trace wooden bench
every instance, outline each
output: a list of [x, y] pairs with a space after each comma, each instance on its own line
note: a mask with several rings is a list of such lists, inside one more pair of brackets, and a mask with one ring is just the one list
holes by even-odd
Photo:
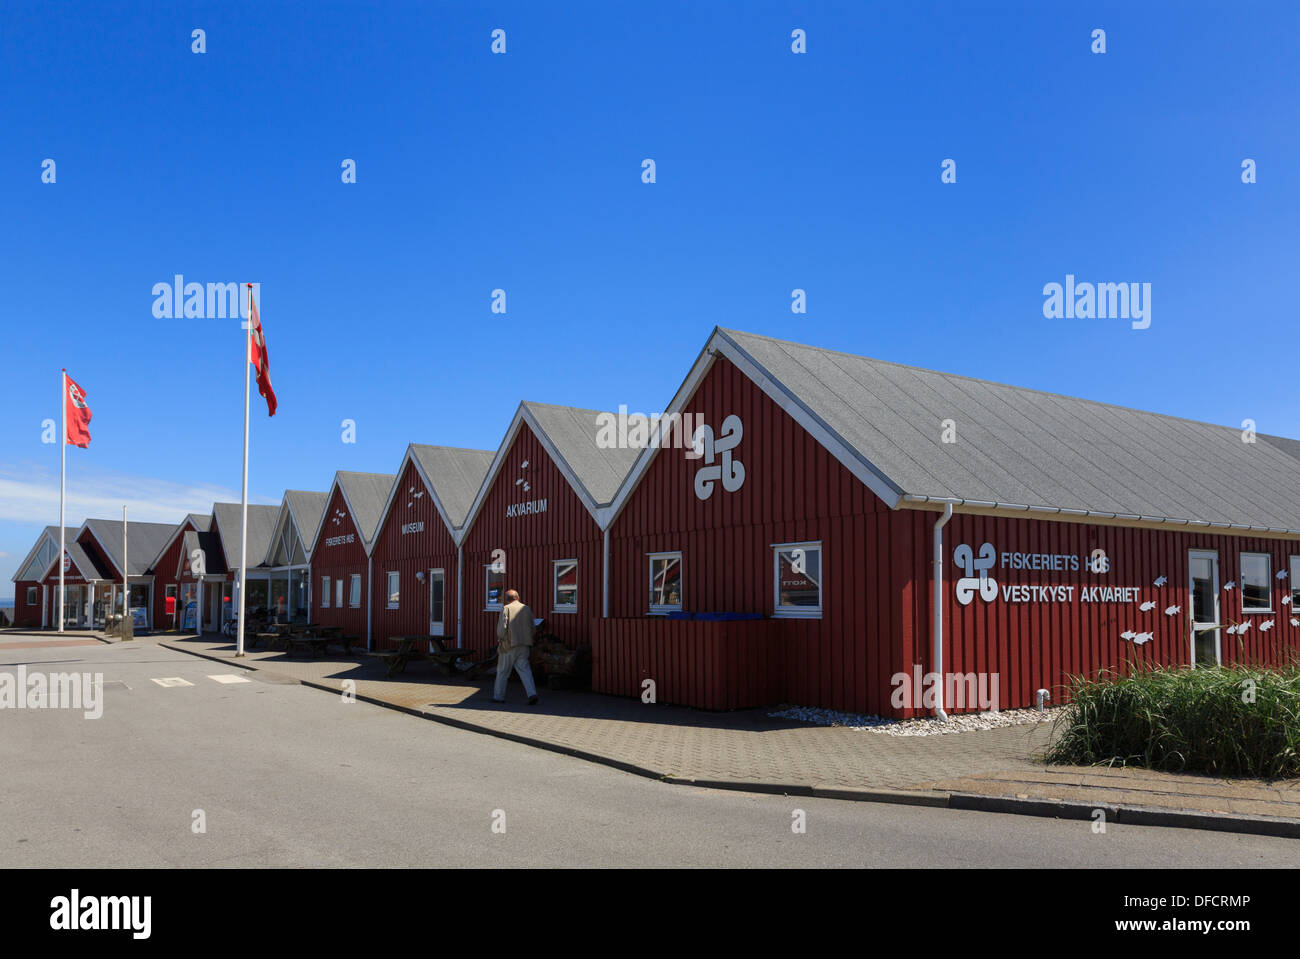
[[[430, 661], [442, 666], [449, 676], [457, 676], [461, 673], [456, 667], [457, 660], [472, 655], [472, 650], [446, 646], [446, 642], [455, 639], [449, 636], [437, 637], [426, 635], [392, 637], [398, 644], [398, 649], [372, 652], [368, 655], [382, 659], [387, 665], [387, 675], [391, 676], [405, 671], [407, 663], [411, 661]], [[427, 644], [428, 649], [418, 648], [417, 644]]]

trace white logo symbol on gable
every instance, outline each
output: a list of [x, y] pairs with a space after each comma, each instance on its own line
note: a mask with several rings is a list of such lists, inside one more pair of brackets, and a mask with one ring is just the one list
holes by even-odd
[[[694, 489], [698, 499], [707, 500], [713, 494], [715, 481], [721, 480], [725, 492], [734, 492], [740, 489], [745, 479], [745, 470], [743, 464], [732, 456], [732, 450], [736, 448], [743, 438], [743, 425], [739, 416], [732, 414], [723, 419], [720, 438], [715, 439], [712, 428], [705, 423], [696, 430], [692, 440], [692, 449], [696, 457], [702, 458], [705, 464], [695, 473]], [[715, 457], [720, 457], [721, 463], [715, 463]]]
[[996, 560], [996, 550], [991, 543], [986, 542], [981, 545], [978, 557], [974, 555], [972, 548], [966, 544], [959, 545], [954, 552], [954, 561], [965, 570], [966, 576], [957, 580], [956, 588], [956, 598], [963, 606], [972, 603], [976, 590], [985, 602], [996, 600], [998, 591], [996, 580], [988, 576], [988, 571], [994, 567]]

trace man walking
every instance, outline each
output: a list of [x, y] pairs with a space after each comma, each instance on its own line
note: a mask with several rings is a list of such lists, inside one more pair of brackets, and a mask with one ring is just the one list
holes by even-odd
[[528, 696], [528, 705], [536, 705], [538, 698], [530, 664], [534, 625], [532, 609], [521, 602], [517, 590], [511, 589], [506, 592], [506, 604], [503, 608], [496, 629], [499, 651], [494, 689], [494, 701], [503, 703], [511, 669], [518, 672]]

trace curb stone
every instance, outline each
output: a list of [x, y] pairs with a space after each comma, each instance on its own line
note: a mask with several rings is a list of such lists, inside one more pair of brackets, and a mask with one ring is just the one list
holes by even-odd
[[[1092, 820], [1095, 809], [1105, 810], [1107, 823], [1197, 829], [1300, 839], [1300, 822], [1274, 817], [1198, 813], [1149, 807], [1061, 800], [1022, 799], [936, 790], [858, 790], [802, 784], [696, 779], [680, 777], [564, 745], [483, 726], [419, 708], [403, 706], [357, 692], [354, 699], [470, 732], [488, 735], [580, 759], [667, 784], [775, 795], [799, 796], [861, 802], [872, 802], [1077, 820]], [[299, 679], [238, 661], [159, 642], [164, 648], [254, 671], [276, 675], [308, 687], [338, 695], [340, 690], [316, 681]]]

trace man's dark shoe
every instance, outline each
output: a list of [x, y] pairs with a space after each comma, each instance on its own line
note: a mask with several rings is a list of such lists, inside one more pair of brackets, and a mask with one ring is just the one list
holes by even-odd
[[532, 705], [536, 705], [538, 702], [538, 695], [533, 695], [527, 700], [527, 704], [531, 706]]

